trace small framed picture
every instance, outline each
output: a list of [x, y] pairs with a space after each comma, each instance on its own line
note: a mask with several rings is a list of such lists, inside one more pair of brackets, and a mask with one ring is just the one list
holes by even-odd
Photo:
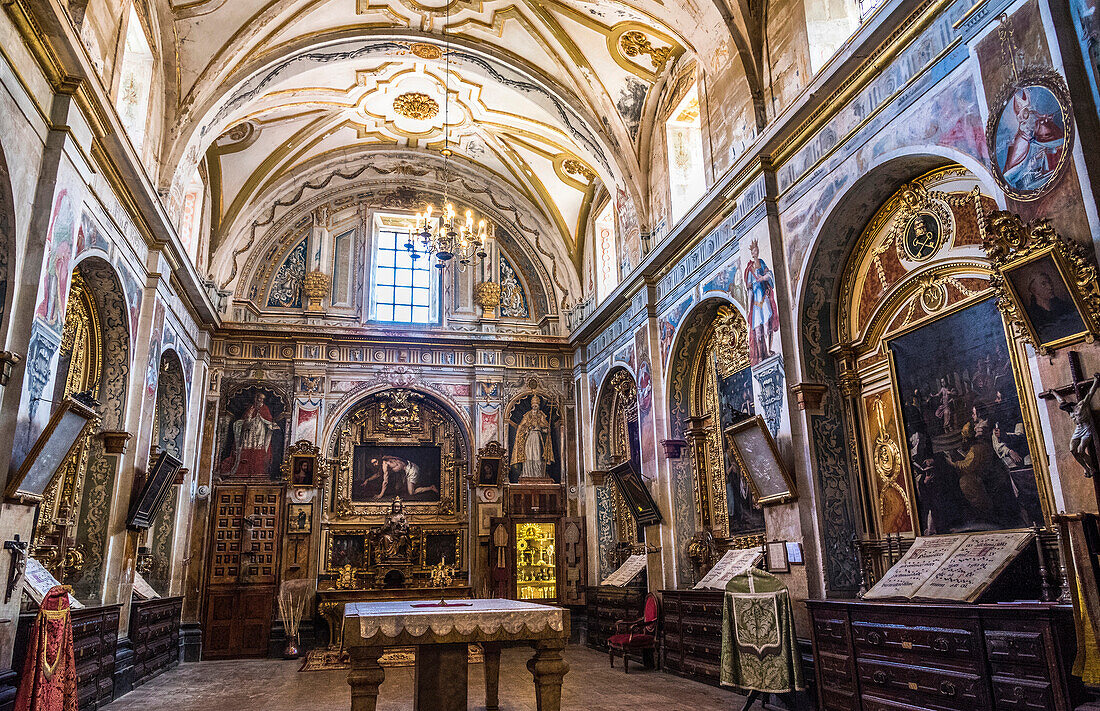
[[316, 455], [296, 454], [291, 457], [291, 470], [290, 485], [297, 486], [312, 487], [316, 485], [316, 467], [317, 459]]
[[478, 507], [478, 536], [489, 536], [491, 529], [491, 523], [492, 519], [502, 517], [502, 504], [498, 502], [496, 503], [481, 503]]
[[1032, 342], [1040, 349], [1053, 350], [1086, 339], [1095, 329], [1082, 302], [1081, 298], [1069, 275], [1071, 271], [1054, 245], [1002, 266], [1004, 282]]
[[798, 498], [793, 480], [780, 456], [776, 443], [770, 433], [762, 416], [758, 415], [726, 429], [727, 439], [730, 443], [738, 465], [752, 488], [755, 499], [760, 505], [771, 505], [792, 502]]
[[505, 472], [505, 456], [506, 452], [502, 446], [494, 440], [479, 450], [477, 459], [476, 476], [476, 484], [480, 486], [496, 486], [500, 484]]
[[293, 535], [310, 534], [312, 529], [312, 503], [290, 503], [288, 506], [288, 516], [287, 533]]
[[771, 541], [766, 544], [766, 568], [768, 572], [775, 573], [785, 573], [790, 571], [790, 561], [787, 552], [787, 542], [783, 541]]
[[786, 544], [787, 554], [788, 560], [791, 565], [804, 565], [804, 561], [802, 547], [802, 543], [795, 541], [788, 541]]

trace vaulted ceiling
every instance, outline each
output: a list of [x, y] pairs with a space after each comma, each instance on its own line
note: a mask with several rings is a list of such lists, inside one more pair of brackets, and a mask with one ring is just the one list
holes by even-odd
[[632, 202], [643, 224], [648, 182], [644, 156], [646, 116], [652, 114], [662, 82], [681, 55], [704, 56], [729, 44], [736, 54], [753, 36], [742, 19], [756, 12], [745, 0], [693, 0], [665, 3], [660, 0], [422, 0], [172, 0], [160, 16], [175, 51], [167, 58], [170, 70], [169, 105], [175, 104], [177, 119], [169, 132], [166, 165], [175, 166], [171, 188], [180, 191], [204, 157], [213, 197], [212, 264], [240, 247], [257, 213], [300, 175], [323, 163], [337, 163], [370, 153], [428, 151], [438, 156], [446, 136], [455, 158], [504, 183], [544, 214], [571, 263], [579, 265], [587, 213], [601, 187]]

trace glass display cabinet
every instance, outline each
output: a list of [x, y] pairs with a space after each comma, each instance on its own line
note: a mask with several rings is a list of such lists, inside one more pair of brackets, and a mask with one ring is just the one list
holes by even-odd
[[521, 600], [557, 600], [558, 575], [557, 571], [556, 524], [552, 522], [518, 522], [514, 524], [516, 545], [516, 597]]

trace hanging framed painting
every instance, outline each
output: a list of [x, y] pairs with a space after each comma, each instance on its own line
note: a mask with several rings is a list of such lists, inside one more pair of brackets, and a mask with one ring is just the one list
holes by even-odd
[[750, 484], [757, 502], [761, 505], [771, 505], [796, 501], [797, 497], [794, 481], [782, 460], [775, 442], [770, 433], [762, 416], [758, 415], [727, 428], [727, 440], [738, 465]]
[[1055, 187], [1064, 174], [1069, 163], [1074, 135], [1074, 122], [1069, 94], [1065, 81], [1058, 73], [1048, 68], [1027, 67], [1002, 88], [991, 108], [986, 135], [995, 180], [1008, 196], [1019, 201], [1034, 201]]

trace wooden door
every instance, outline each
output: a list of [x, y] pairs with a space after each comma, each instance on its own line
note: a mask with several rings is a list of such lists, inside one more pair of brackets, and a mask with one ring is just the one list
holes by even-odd
[[205, 614], [203, 656], [209, 659], [266, 656], [279, 574], [278, 558], [282, 528], [284, 489], [279, 485], [225, 485], [216, 487], [213, 494], [214, 510], [208, 581], [205, 599]]

